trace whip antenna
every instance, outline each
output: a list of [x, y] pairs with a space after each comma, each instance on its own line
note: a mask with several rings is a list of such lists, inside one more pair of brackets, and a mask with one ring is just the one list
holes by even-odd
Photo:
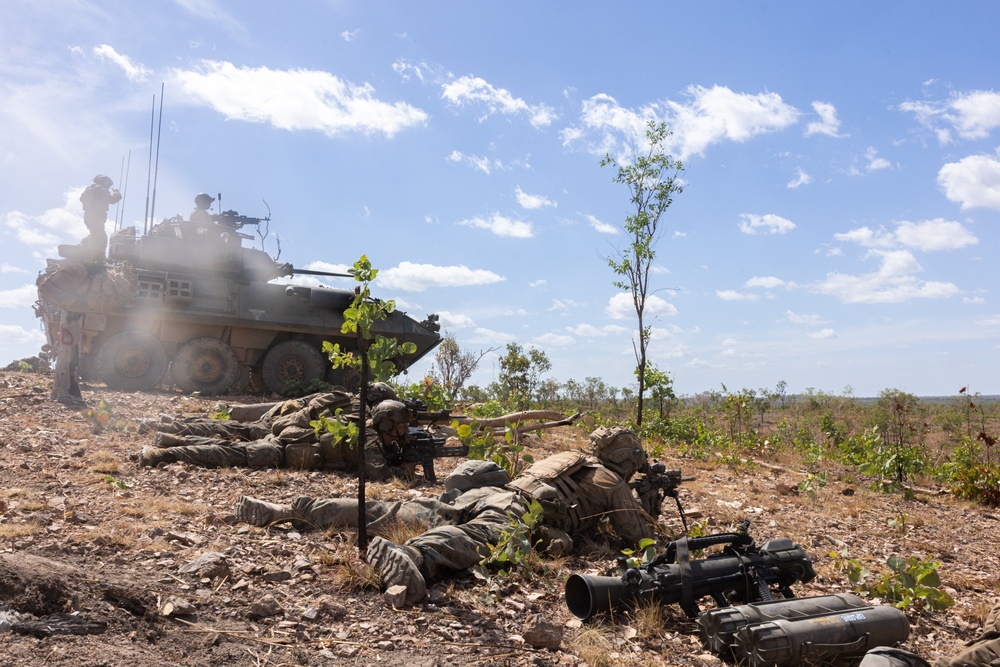
[[153, 190], [152, 205], [150, 211], [150, 224], [152, 224], [154, 217], [156, 193], [156, 186], [158, 175], [158, 161], [160, 145], [160, 140], [162, 124], [162, 115], [163, 105], [164, 85], [166, 84], [161, 83], [161, 94], [160, 101], [159, 118], [157, 130], [156, 157], [154, 174], [153, 179]]
[[150, 204], [150, 191], [153, 153], [153, 128], [155, 116], [155, 108], [156, 98], [154, 93], [151, 112], [151, 120], [149, 150], [149, 163], [147, 173], [147, 182], [146, 205], [144, 216], [144, 223], [143, 234], [145, 235], [148, 230], [148, 220]]

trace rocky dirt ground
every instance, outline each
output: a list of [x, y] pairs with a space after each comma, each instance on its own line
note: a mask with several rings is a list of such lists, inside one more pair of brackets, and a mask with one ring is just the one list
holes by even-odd
[[[600, 625], [578, 622], [568, 613], [562, 595], [563, 580], [571, 572], [598, 573], [616, 550], [591, 545], [583, 556], [545, 562], [547, 570], [495, 602], [483, 582], [466, 575], [437, 583], [425, 604], [397, 611], [387, 605], [353, 546], [355, 534], [298, 531], [288, 526], [261, 529], [234, 522], [231, 507], [241, 494], [282, 501], [301, 494], [354, 496], [354, 479], [333, 473], [231, 469], [206, 470], [178, 464], [155, 468], [139, 467], [138, 454], [152, 436], [136, 431], [143, 418], [210, 412], [218, 399], [202, 399], [165, 391], [127, 395], [84, 384], [83, 392], [92, 408], [103, 398], [111, 403], [111, 420], [97, 433], [81, 409], [48, 401], [50, 378], [32, 373], [0, 372], [0, 664], [21, 666], [216, 665], [631, 665], [722, 665], [700, 647], [694, 625], [673, 606], [655, 623]], [[848, 592], [848, 582], [834, 567], [830, 552], [846, 547], [850, 555], [881, 571], [890, 554], [942, 560], [941, 577], [958, 604], [947, 612], [910, 614], [911, 634], [905, 646], [929, 659], [949, 654], [975, 634], [988, 608], [1000, 597], [1000, 518], [989, 509], [957, 501], [935, 488], [920, 488], [915, 499], [870, 492], [864, 481], [835, 470], [814, 497], [789, 491], [806, 473], [758, 465], [752, 471], [667, 457], [665, 463], [697, 478], [680, 491], [690, 517], [717, 531], [729, 530], [747, 517], [757, 541], [789, 536], [811, 554], [819, 577], [796, 591], [800, 595]], [[586, 442], [583, 430], [566, 426], [531, 441], [528, 449], [537, 457]], [[383, 498], [438, 494], [441, 488], [422, 482], [408, 488], [398, 483], [369, 485], [369, 496]], [[26, 633], [33, 619], [91, 634]], [[676, 532], [680, 526], [673, 507], [664, 507], [663, 531]], [[222, 397], [227, 402], [255, 402], [253, 397]]]

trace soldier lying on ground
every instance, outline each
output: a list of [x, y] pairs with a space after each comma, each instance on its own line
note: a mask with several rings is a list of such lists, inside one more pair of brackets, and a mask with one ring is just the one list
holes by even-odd
[[[366, 515], [376, 536], [368, 546], [367, 559], [376, 568], [385, 586], [406, 586], [406, 602], [415, 603], [426, 594], [426, 582], [450, 572], [465, 570], [480, 562], [489, 545], [496, 545], [509, 523], [509, 516], [523, 517], [529, 500], [539, 500], [544, 512], [539, 536], [548, 552], [558, 554], [572, 550], [572, 534], [593, 534], [601, 521], [606, 518], [616, 533], [633, 548], [642, 538], [653, 538], [652, 524], [660, 509], [646, 498], [636, 500], [626, 482], [649, 464], [638, 437], [629, 430], [600, 428], [589, 437], [596, 459], [579, 452], [562, 452], [535, 463], [512, 483], [506, 472], [491, 462], [469, 461], [461, 464], [445, 481], [445, 493], [436, 499], [415, 499], [402, 503], [366, 502]], [[259, 526], [288, 521], [300, 528], [351, 528], [357, 526], [358, 500], [343, 498], [317, 499], [301, 496], [288, 505], [275, 504], [248, 497], [239, 498], [234, 509], [237, 519]], [[426, 528], [424, 532], [399, 546], [382, 536], [393, 521], [399, 520]]]
[[[318, 434], [310, 422], [324, 417], [333, 419], [338, 409], [344, 410], [345, 415], [357, 413], [357, 397], [345, 391], [336, 390], [312, 396], [304, 405], [301, 401], [287, 401], [274, 407], [257, 420], [246, 423], [200, 418], [174, 420], [145, 425], [157, 429], [154, 447], [144, 446], [140, 456], [140, 464], [150, 466], [181, 461], [204, 467], [232, 467], [318, 469], [356, 471], [361, 458], [357, 448], [335, 439], [331, 433]], [[413, 477], [412, 467], [388, 465], [387, 456], [400, 446], [396, 443], [407, 436], [410, 419], [409, 411], [400, 401], [381, 400], [372, 414], [372, 427], [365, 444], [365, 471], [370, 479], [383, 481], [392, 476], [408, 479]], [[369, 392], [370, 397], [396, 396], [388, 385], [374, 385]]]
[[984, 624], [982, 633], [976, 638], [966, 644], [964, 649], [955, 656], [948, 658], [941, 658], [933, 663], [933, 667], [1000, 667], [1000, 603], [996, 603], [987, 614]]

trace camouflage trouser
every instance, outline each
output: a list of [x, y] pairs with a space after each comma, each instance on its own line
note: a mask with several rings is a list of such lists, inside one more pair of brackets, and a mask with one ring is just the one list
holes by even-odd
[[242, 422], [230, 420], [221, 420], [201, 418], [190, 418], [155, 424], [155, 429], [162, 432], [185, 436], [196, 436], [208, 438], [220, 438], [253, 441], [267, 437], [271, 432], [269, 427], [256, 422]]
[[284, 467], [284, 446], [277, 439], [267, 438], [250, 442], [237, 442], [193, 436], [183, 438], [188, 444], [173, 446], [164, 449], [172, 459], [207, 468], [226, 467], [275, 468]]
[[984, 623], [983, 632], [978, 638], [968, 643], [964, 649], [953, 657], [939, 659], [934, 663], [934, 667], [1000, 667], [1000, 603], [998, 603], [989, 612]]
[[[394, 527], [400, 523], [430, 529], [456, 523], [460, 520], [461, 511], [435, 498], [416, 498], [405, 502], [391, 501], [366, 501], [367, 530], [377, 535], [392, 537]], [[305, 496], [294, 499], [292, 506], [298, 516], [294, 523], [301, 528], [358, 528], [358, 499], [344, 498], [315, 499]]]
[[496, 544], [501, 536], [501, 530], [509, 524], [506, 514], [495, 509], [488, 509], [469, 521], [456, 525], [446, 525], [431, 529], [405, 542], [405, 546], [412, 547], [419, 551], [423, 561], [418, 564], [424, 577], [429, 580], [451, 571], [465, 570], [479, 563], [487, 551], [488, 545]]

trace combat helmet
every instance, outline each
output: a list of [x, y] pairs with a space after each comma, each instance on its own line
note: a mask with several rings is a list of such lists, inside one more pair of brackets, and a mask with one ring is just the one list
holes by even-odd
[[379, 433], [384, 434], [391, 433], [399, 424], [408, 424], [411, 420], [411, 415], [409, 410], [402, 402], [395, 400], [384, 400], [377, 405], [372, 416], [372, 425]]
[[602, 464], [620, 475], [627, 480], [648, 465], [648, 460], [639, 438], [633, 431], [620, 427], [600, 427], [590, 434], [590, 443], [594, 454]]
[[463, 462], [452, 471], [444, 481], [445, 491], [458, 490], [462, 492], [481, 487], [502, 487], [509, 483], [511, 479], [507, 471], [493, 461], [469, 460]]
[[384, 401], [398, 401], [398, 396], [394, 389], [389, 384], [382, 382], [375, 382], [368, 387], [367, 392], [367, 403], [370, 405], [377, 405]]
[[103, 174], [99, 174], [94, 177], [93, 182], [98, 185], [104, 188], [109, 188], [114, 184], [111, 178]]
[[207, 210], [212, 204], [216, 199], [210, 195], [206, 193], [199, 193], [195, 198], [195, 203], [197, 207]]

